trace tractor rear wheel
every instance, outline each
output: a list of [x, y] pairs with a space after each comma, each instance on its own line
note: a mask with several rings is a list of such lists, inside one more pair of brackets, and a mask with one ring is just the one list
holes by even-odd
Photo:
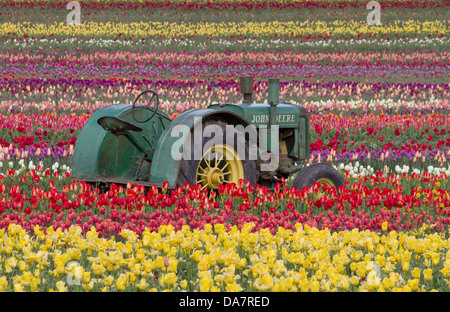
[[[255, 185], [258, 179], [258, 172], [256, 166], [256, 160], [250, 160], [250, 143], [246, 140], [244, 135], [233, 127], [227, 127], [225, 122], [214, 120], [206, 122], [203, 126], [202, 133], [205, 128], [210, 125], [214, 125], [221, 129], [218, 134], [214, 133], [213, 137], [194, 138], [193, 129], [191, 132], [191, 145], [190, 158], [186, 159], [183, 157], [180, 164], [180, 168], [177, 181], [177, 186], [183, 186], [187, 182], [191, 185], [200, 184], [203, 189], [214, 190], [218, 188], [220, 184], [233, 183], [238, 184], [239, 180], [249, 181], [251, 185]], [[195, 159], [194, 150], [201, 148], [201, 155], [200, 159]], [[212, 145], [212, 138], [219, 139], [220, 143]], [[244, 150], [244, 154], [238, 155], [242, 147]], [[229, 142], [233, 142], [232, 146]]]
[[312, 187], [316, 181], [330, 187], [334, 187], [339, 195], [338, 188], [340, 186], [345, 186], [344, 180], [340, 173], [330, 165], [325, 163], [316, 163], [307, 167], [301, 171], [295, 179], [293, 185], [296, 188], [301, 190], [305, 187]]

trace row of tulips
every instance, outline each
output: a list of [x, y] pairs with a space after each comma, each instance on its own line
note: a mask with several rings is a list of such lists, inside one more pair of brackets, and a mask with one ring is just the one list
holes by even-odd
[[[268, 5], [272, 7], [277, 7], [284, 8], [285, 6], [306, 5], [319, 7], [322, 5], [329, 5], [334, 3], [339, 4], [355, 4], [360, 5], [364, 4], [364, 1], [358, 0], [336, 0], [318, 1], [314, 3], [304, 0], [288, 0], [280, 2], [269, 2], [265, 0], [249, 0], [245, 1], [227, 0], [212, 0], [188, 1], [182, 0], [160, 1], [147, 1], [121, 0], [79, 0], [80, 4], [87, 8], [91, 5], [95, 8], [102, 7], [101, 5], [117, 6], [118, 8], [129, 9], [135, 9], [136, 4], [140, 6], [150, 6], [164, 5], [168, 7], [172, 5], [187, 5], [191, 3], [198, 5], [201, 8], [210, 5], [217, 5], [214, 7], [221, 8], [220, 5], [240, 5], [245, 7], [248, 5], [254, 5], [257, 9], [262, 5]], [[7, 0], [2, 0], [1, 3], [7, 6], [29, 7], [30, 5], [39, 6], [43, 6], [47, 4], [56, 7], [64, 6], [64, 2], [57, 0], [42, 0], [38, 1], [22, 0], [15, 1]], [[403, 1], [393, 0], [381, 0], [380, 3], [387, 6], [401, 5]], [[424, 0], [416, 0], [409, 3], [414, 5], [423, 4], [429, 5], [438, 4], [439, 2]]]
[[[448, 130], [450, 125], [450, 116], [439, 114], [424, 114], [410, 115], [388, 114], [382, 113], [378, 115], [347, 115], [345, 116], [329, 113], [327, 114], [310, 116], [310, 127], [318, 137], [314, 145], [313, 150], [341, 150], [345, 152], [348, 149], [353, 149], [357, 152], [363, 151], [367, 148], [369, 149], [380, 148], [398, 150], [415, 151], [420, 151], [437, 147], [446, 150], [450, 147], [450, 130]], [[357, 141], [361, 145], [355, 146]], [[311, 139], [315, 139], [314, 133]]]
[[126, 78], [139, 77], [171, 77], [178, 78], [195, 76], [200, 77], [219, 77], [228, 76], [237, 77], [243, 73], [262, 78], [277, 76], [283, 78], [297, 77], [316, 78], [331, 80], [335, 78], [357, 79], [382, 77], [386, 79], [399, 78], [446, 78], [450, 73], [450, 53], [446, 51], [421, 51], [410, 53], [405, 58], [405, 52], [339, 52], [301, 53], [297, 51], [271, 52], [238, 52], [234, 53], [202, 52], [185, 52], [165, 51], [161, 53], [142, 51], [117, 51], [113, 52], [97, 51], [87, 54], [78, 49], [69, 51], [57, 50], [43, 50], [37, 53], [29, 51], [5, 51], [0, 53], [0, 63], [3, 68], [3, 79], [16, 80], [27, 77], [33, 78], [40, 77], [59, 77], [68, 73], [73, 77], [96, 78], [122, 77]]
[[[356, 114], [353, 106], [351, 113], [340, 114], [326, 113], [311, 114], [310, 119], [310, 142], [311, 160], [342, 161], [358, 160], [363, 162], [372, 160], [378, 162], [388, 161], [392, 163], [396, 161], [405, 161], [427, 165], [431, 162], [438, 163], [441, 167], [450, 159], [449, 116], [442, 114], [424, 113], [420, 111], [416, 114], [405, 115], [384, 113], [377, 115], [360, 115]], [[76, 137], [90, 115], [84, 115], [78, 116], [72, 115], [43, 114], [22, 115], [20, 114], [0, 115], [1, 124], [0, 131], [0, 161], [32, 157], [50, 157], [54, 158], [71, 156], [76, 142]], [[375, 104], [374, 110], [382, 111], [384, 107]], [[307, 110], [314, 112], [315, 108], [310, 105], [306, 105]]]
[[232, 35], [226, 38], [198, 37], [167, 37], [123, 38], [119, 37], [107, 39], [81, 36], [73, 36], [69, 38], [48, 38], [26, 37], [11, 35], [2, 35], [0, 39], [4, 44], [0, 48], [10, 49], [12, 47], [16, 50], [28, 49], [35, 50], [43, 48], [55, 48], [69, 50], [75, 47], [85, 50], [96, 50], [100, 49], [113, 50], [154, 50], [161, 52], [166, 50], [185, 51], [192, 51], [204, 50], [217, 52], [226, 50], [231, 51], [263, 51], [270, 50], [283, 51], [292, 50], [313, 51], [332, 51], [349, 49], [363, 51], [380, 51], [389, 50], [416, 51], [426, 49], [443, 50], [448, 46], [449, 38], [442, 34], [438, 34], [422, 36], [415, 34], [411, 36], [394, 37], [384, 36], [380, 38], [372, 35], [361, 37], [352, 38], [353, 36], [345, 37], [327, 38], [330, 40], [324, 40], [324, 36], [320, 35], [316, 36], [306, 35], [298, 37], [288, 37], [282, 38], [274, 36], [262, 37], [252, 37]]
[[[214, 3], [210, 2], [203, 3], [196, 1], [195, 3], [170, 1], [164, 2], [141, 1], [132, 3], [127, 3], [116, 1], [109, 1], [105, 3], [87, 1], [77, 1], [80, 5], [83, 21], [129, 21], [133, 20], [144, 21], [163, 21], [172, 22], [180, 19], [212, 22], [250, 20], [254, 21], [287, 20], [331, 21], [338, 18], [344, 20], [365, 18], [368, 14], [366, 1], [328, 1], [319, 2], [299, 1], [295, 2], [287, 1], [252, 3], [247, 1]], [[41, 1], [18, 1], [2, 0], [0, 3], [2, 7], [2, 14], [0, 14], [0, 20], [11, 22], [21, 22], [30, 20], [49, 23], [66, 21], [67, 11], [67, 2]], [[450, 6], [446, 1], [387, 1], [379, 0], [383, 13], [383, 20], [418, 18], [427, 21], [437, 19], [445, 20], [447, 7]], [[305, 13], [305, 8], [319, 14]], [[189, 19], [182, 16], [186, 12], [190, 13]]]
[[293, 231], [279, 227], [275, 233], [265, 230], [254, 232], [254, 223], [249, 223], [240, 228], [234, 226], [228, 230], [223, 224], [206, 224], [202, 230], [193, 229], [186, 225], [177, 231], [172, 225], [161, 225], [155, 232], [145, 229], [140, 238], [132, 231], [126, 229], [120, 230], [119, 237], [101, 238], [93, 227], [83, 235], [79, 226], [73, 226], [65, 230], [50, 228], [43, 230], [38, 226], [33, 227], [32, 235], [19, 225], [11, 224], [6, 231], [0, 230], [1, 249], [0, 254], [2, 275], [0, 279], [0, 291], [60, 291], [212, 291], [313, 291], [449, 291], [450, 264], [448, 240], [445, 234], [425, 234], [426, 226], [412, 233], [389, 231], [383, 226], [384, 234], [357, 230], [337, 232], [331, 232], [297, 224]]
[[[431, 163], [442, 166], [450, 160], [449, 115], [430, 113], [404, 114], [383, 113], [376, 115], [359, 115], [354, 112], [358, 108], [353, 107], [351, 113], [339, 114], [328, 113], [323, 115], [320, 111], [310, 116], [310, 141], [311, 161], [359, 161], [366, 162], [371, 160], [384, 166], [383, 160], [394, 164], [397, 161], [412, 163], [421, 163], [425, 166]], [[72, 156], [76, 141], [76, 137], [90, 115], [85, 114], [80, 116], [42, 113], [38, 114], [26, 115], [20, 114], [0, 115], [0, 161], [37, 157], [41, 158], [48, 157], [54, 158]], [[384, 107], [376, 105], [371, 109], [381, 111]], [[317, 109], [310, 104], [305, 107], [310, 111]]]
[[380, 171], [368, 176], [350, 174], [358, 171], [357, 163], [346, 170], [338, 168], [347, 179], [346, 186], [338, 188], [339, 194], [332, 188], [316, 184], [311, 188], [300, 190], [290, 187], [288, 181], [278, 184], [273, 191], [259, 185], [251, 186], [243, 182], [238, 185], [230, 184], [219, 188], [215, 193], [209, 194], [198, 186], [186, 186], [169, 191], [166, 184], [161, 190], [154, 187], [147, 189], [138, 185], [117, 186], [113, 184], [105, 193], [99, 194], [99, 190], [86, 183], [70, 180], [70, 167], [55, 165], [48, 169], [39, 164], [22, 169], [6, 169], [0, 177], [0, 228], [6, 228], [12, 223], [18, 224], [30, 232], [37, 224], [44, 230], [50, 226], [64, 230], [75, 224], [85, 232], [93, 226], [104, 237], [115, 235], [123, 229], [130, 229], [140, 236], [147, 227], [152, 231], [163, 225], [172, 225], [177, 231], [185, 225], [202, 230], [206, 224], [223, 223], [230, 229], [234, 224], [239, 228], [250, 222], [255, 223], [254, 231], [267, 229], [274, 233], [279, 226], [294, 230], [297, 223], [319, 228], [340, 231], [356, 229], [362, 230], [381, 231], [383, 224], [390, 230], [402, 231], [418, 229], [424, 224], [430, 225], [430, 231], [446, 232], [450, 221], [450, 193], [446, 173], [436, 170], [409, 173], [409, 168], [400, 168], [394, 173]]
[[115, 22], [86, 22], [75, 27], [66, 23], [52, 23], [54, 24], [24, 22], [20, 23], [11, 23], [7, 22], [0, 24], [0, 36], [33, 40], [38, 38], [49, 37], [65, 38], [69, 36], [76, 36], [89, 39], [94, 38], [110, 39], [119, 36], [132, 40], [153, 37], [166, 38], [190, 38], [194, 37], [229, 38], [233, 36], [243, 36], [242, 39], [262, 37], [271, 39], [298, 38], [322, 40], [358, 39], [362, 36], [379, 37], [387, 36], [395, 38], [405, 36], [431, 36], [443, 38], [448, 38], [448, 29], [445, 21], [437, 20], [418, 23], [414, 20], [398, 21], [391, 23], [375, 26], [370, 25], [363, 21], [352, 20], [348, 21], [337, 20], [332, 22], [287, 21], [283, 22], [276, 21], [266, 22], [251, 22], [193, 23], [181, 22], [175, 23], [151, 21], [147, 22], [131, 22], [127, 23]]
[[[170, 114], [178, 113], [193, 108], [204, 107], [214, 102], [226, 103], [242, 101], [242, 95], [239, 88], [238, 75], [228, 75], [220, 77], [200, 78], [176, 78], [118, 77], [100, 78], [96, 77], [72, 76], [66, 77], [58, 75], [53, 78], [25, 77], [7, 76], [0, 80], [1, 111], [26, 113], [47, 111], [59, 113], [68, 111], [82, 114], [112, 102], [131, 103], [138, 94], [145, 90], [151, 89], [157, 92], [161, 100], [161, 108]], [[280, 99], [294, 102], [304, 106], [323, 105], [325, 103], [333, 108], [341, 106], [344, 101], [345, 110], [355, 105], [362, 107], [386, 106], [393, 101], [403, 107], [438, 111], [447, 108], [450, 95], [450, 84], [442, 80], [435, 82], [369, 82], [337, 80], [327, 81], [310, 76], [307, 80], [280, 80]], [[255, 82], [253, 99], [257, 104], [267, 100], [267, 80], [264, 78]], [[253, 74], [249, 71], [240, 74]], [[315, 102], [312, 105], [307, 102]]]
[[89, 116], [85, 115], [77, 116], [73, 115], [59, 115], [42, 112], [44, 113], [26, 115], [19, 113], [18, 114], [0, 115], [0, 158], [5, 159], [8, 155], [13, 156], [21, 155], [25, 152], [30, 156], [47, 155], [55, 150], [62, 149], [67, 149], [74, 146], [76, 141], [76, 136], [85, 123]]

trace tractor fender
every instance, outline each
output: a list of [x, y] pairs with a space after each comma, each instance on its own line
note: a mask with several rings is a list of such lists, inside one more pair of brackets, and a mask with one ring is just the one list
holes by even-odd
[[[75, 180], [81, 180], [89, 182], [101, 182], [112, 183], [110, 182], [125, 184], [129, 182], [137, 183], [145, 180], [148, 176], [150, 169], [150, 164], [144, 163], [146, 169], [142, 170], [137, 177], [136, 168], [136, 159], [140, 159], [143, 153], [122, 135], [117, 136], [103, 128], [98, 123], [99, 119], [106, 116], [119, 118], [134, 124], [132, 113], [132, 106], [127, 104], [113, 104], [99, 109], [91, 115], [84, 125], [77, 139], [72, 160], [71, 178]], [[132, 136], [140, 146], [146, 147], [150, 144], [144, 140], [142, 134], [146, 134], [153, 142], [152, 137], [147, 134], [151, 134], [155, 135], [154, 146], [160, 137], [157, 133], [163, 133], [163, 127], [159, 126], [154, 127], [153, 122], [148, 122], [140, 125], [141, 131], [139, 132], [129, 131], [130, 136]], [[144, 106], [137, 106], [135, 114], [143, 114], [147, 111]], [[164, 116], [160, 123], [164, 123], [164, 127], [170, 124], [169, 117]]]
[[91, 115], [91, 116], [86, 122], [77, 138], [73, 157], [73, 161], [71, 175], [72, 179], [88, 181], [95, 181], [98, 177], [98, 165], [101, 154], [102, 146], [106, 136], [111, 136], [111, 134], [104, 130], [97, 122], [98, 119], [104, 116], [121, 116], [126, 109], [129, 108], [129, 105], [119, 104], [112, 105], [101, 108]]
[[208, 120], [221, 120], [233, 125], [242, 125], [244, 128], [250, 124], [248, 121], [237, 114], [226, 110], [206, 109], [197, 109], [189, 110], [179, 115], [162, 134], [157, 143], [152, 161], [150, 173], [150, 182], [161, 188], [164, 182], [169, 182], [169, 188], [173, 189], [177, 187], [177, 179], [180, 168], [180, 159], [175, 159], [172, 155], [172, 147], [175, 145], [179, 146], [187, 141], [184, 135], [184, 141], [180, 142], [181, 138], [176, 127], [182, 125], [187, 126], [191, 131], [196, 124], [200, 122], [204, 123]]

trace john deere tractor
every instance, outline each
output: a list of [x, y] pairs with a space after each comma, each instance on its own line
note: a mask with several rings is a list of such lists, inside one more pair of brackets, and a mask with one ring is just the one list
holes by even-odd
[[162, 188], [164, 182], [171, 189], [188, 184], [200, 184], [202, 188], [213, 190], [226, 183], [238, 183], [240, 179], [272, 188], [282, 177], [286, 178], [300, 171], [294, 181], [293, 186], [300, 189], [318, 182], [335, 187], [344, 185], [344, 180], [338, 172], [328, 164], [321, 163], [305, 166], [309, 156], [309, 117], [304, 107], [279, 101], [279, 78], [268, 79], [268, 103], [253, 103], [253, 77], [240, 77], [240, 89], [243, 94], [243, 103], [230, 103], [214, 104], [202, 109], [193, 109], [186, 111], [173, 120], [159, 109], [159, 97], [155, 91], [144, 91], [134, 100], [133, 105], [117, 104], [104, 107], [96, 111], [87, 121], [77, 139], [73, 157], [72, 178], [85, 181], [98, 186], [106, 187], [112, 183], [119, 184], [133, 183], [148, 186], [155, 185]]

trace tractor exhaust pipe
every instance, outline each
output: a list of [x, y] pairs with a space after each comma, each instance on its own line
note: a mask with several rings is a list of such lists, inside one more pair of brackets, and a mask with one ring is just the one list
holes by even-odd
[[[277, 119], [277, 106], [279, 103], [279, 95], [280, 91], [279, 80], [278, 78], [268, 78], [268, 104], [270, 105], [269, 116], [268, 140], [268, 142], [270, 137], [270, 142], [267, 146], [269, 152], [274, 152], [278, 158], [278, 152], [279, 146], [271, 146], [273, 136], [278, 137], [279, 132], [278, 128]], [[277, 129], [273, 129], [274, 126]]]
[[254, 79], [253, 76], [242, 76], [244, 77], [240, 77], [240, 89], [243, 94], [243, 103], [251, 104], [253, 101], [252, 95]]
[[268, 81], [268, 102], [271, 106], [275, 106], [279, 104], [280, 88], [279, 82], [279, 78], [269, 78]]
[[279, 79], [277, 78], [269, 78], [268, 81], [268, 102], [270, 106], [269, 124], [272, 125], [276, 124], [277, 108], [278, 103], [279, 105], [279, 98], [280, 90]]

